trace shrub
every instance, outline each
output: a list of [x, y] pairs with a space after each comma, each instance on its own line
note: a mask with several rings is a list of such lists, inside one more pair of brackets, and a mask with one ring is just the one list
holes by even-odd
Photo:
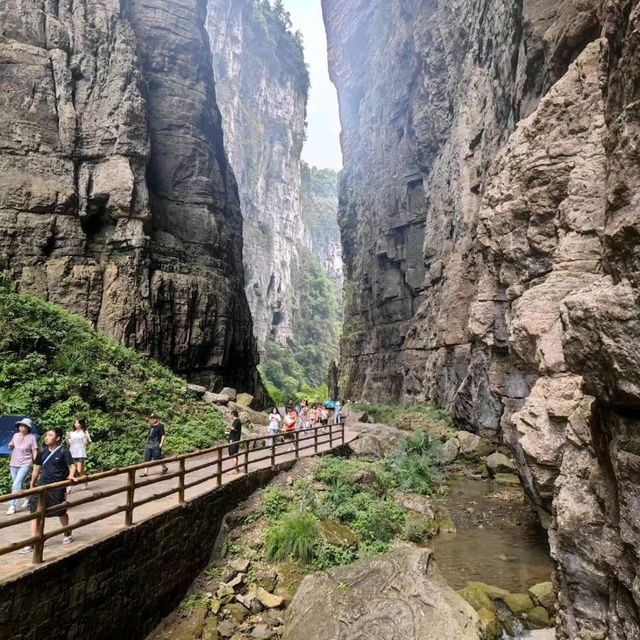
[[269, 523], [274, 523], [284, 514], [290, 509], [290, 499], [277, 488], [271, 488], [264, 493], [263, 500], [262, 512], [264, 516]]
[[313, 559], [315, 546], [319, 539], [319, 535], [315, 517], [309, 513], [299, 512], [292, 512], [283, 516], [278, 524], [267, 530], [265, 550], [268, 559], [277, 561], [289, 559], [308, 565]]
[[352, 548], [346, 549], [324, 542], [326, 541], [321, 541], [316, 545], [315, 554], [316, 557], [313, 563], [314, 570], [326, 570], [338, 566], [342, 566], [353, 562], [358, 559], [358, 551]]

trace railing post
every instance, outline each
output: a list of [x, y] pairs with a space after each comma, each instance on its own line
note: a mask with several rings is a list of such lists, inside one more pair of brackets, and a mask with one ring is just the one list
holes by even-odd
[[295, 459], [299, 461], [299, 436], [300, 432], [296, 428], [295, 435]]
[[127, 489], [127, 502], [125, 514], [125, 525], [130, 527], [133, 523], [134, 496], [135, 492], [135, 470], [128, 470]]
[[344, 445], [345, 441], [345, 433], [344, 424], [345, 426], [344, 420], [341, 420], [340, 424], [341, 436], [341, 444]]
[[179, 499], [179, 504], [184, 504], [185, 500], [185, 473], [186, 469], [185, 464], [185, 459], [180, 457], [179, 464], [179, 474], [178, 478], [179, 484], [179, 493], [178, 491]]
[[217, 473], [216, 471], [217, 487], [221, 486], [222, 482], [222, 452], [223, 450], [221, 446], [217, 450]]
[[332, 425], [330, 426], [329, 435], [330, 436], [329, 441], [330, 449], [334, 448], [333, 447], [333, 426], [335, 426], [336, 425]]
[[275, 468], [276, 464], [276, 447], [275, 443], [276, 441], [276, 437], [274, 433], [271, 439], [271, 464], [272, 468]]
[[314, 454], [316, 454], [317, 456], [318, 450], [318, 429], [314, 430]]
[[245, 447], [244, 458], [244, 471], [247, 476], [249, 472], [249, 443], [247, 442]]
[[33, 545], [32, 560], [32, 564], [38, 564], [43, 562], [44, 535], [45, 521], [46, 503], [47, 489], [44, 487], [38, 496], [38, 501], [36, 513], [36, 540]]

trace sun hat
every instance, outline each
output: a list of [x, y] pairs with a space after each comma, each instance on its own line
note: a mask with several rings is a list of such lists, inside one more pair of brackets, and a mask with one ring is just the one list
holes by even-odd
[[24, 426], [28, 428], [30, 432], [33, 431], [34, 426], [33, 422], [30, 418], [26, 417], [21, 420], [15, 423], [15, 427], [17, 427]]

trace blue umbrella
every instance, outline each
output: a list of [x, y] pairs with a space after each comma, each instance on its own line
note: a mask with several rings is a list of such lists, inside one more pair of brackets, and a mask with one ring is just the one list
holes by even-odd
[[[11, 450], [8, 446], [13, 436], [17, 431], [16, 423], [23, 419], [25, 416], [6, 415], [4, 416], [0, 416], [0, 455], [11, 456]], [[35, 423], [32, 432], [36, 439], [40, 439], [40, 433]]]

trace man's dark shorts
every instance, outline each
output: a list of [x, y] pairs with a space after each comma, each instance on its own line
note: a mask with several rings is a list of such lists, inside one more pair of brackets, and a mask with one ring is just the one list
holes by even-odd
[[162, 451], [160, 447], [146, 447], [144, 453], [144, 462], [148, 462], [154, 460], [162, 460]]
[[[47, 512], [45, 513], [46, 517], [58, 517], [66, 515], [67, 511], [66, 509], [57, 511], [49, 514], [48, 509], [56, 505], [63, 504], [66, 500], [66, 488], [62, 488], [60, 489], [52, 489], [47, 492], [46, 501]], [[38, 504], [38, 495], [32, 495], [29, 499], [29, 504], [30, 512], [33, 513], [37, 510]]]

